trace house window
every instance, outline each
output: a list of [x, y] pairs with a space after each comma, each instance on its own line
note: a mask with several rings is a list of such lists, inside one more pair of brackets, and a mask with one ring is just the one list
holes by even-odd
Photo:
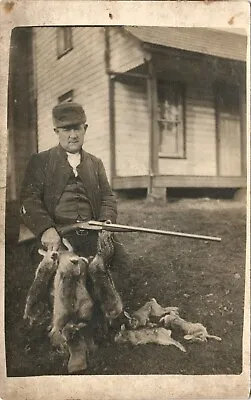
[[58, 97], [58, 101], [59, 105], [61, 103], [72, 102], [73, 100], [73, 90], [71, 90]]
[[185, 142], [184, 137], [185, 133], [184, 112], [184, 87], [178, 82], [170, 82], [158, 81], [157, 86], [157, 119], [159, 130], [159, 157], [181, 158], [185, 158]]
[[72, 43], [72, 28], [70, 27], [58, 27], [57, 30], [57, 52], [58, 58], [62, 57], [64, 55], [69, 52], [73, 48]]

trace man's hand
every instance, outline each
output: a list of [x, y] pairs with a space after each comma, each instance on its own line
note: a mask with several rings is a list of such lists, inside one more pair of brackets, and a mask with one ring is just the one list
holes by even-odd
[[42, 245], [46, 247], [49, 251], [58, 251], [61, 241], [61, 239], [58, 233], [54, 227], [52, 227], [48, 229], [42, 234], [41, 241]]

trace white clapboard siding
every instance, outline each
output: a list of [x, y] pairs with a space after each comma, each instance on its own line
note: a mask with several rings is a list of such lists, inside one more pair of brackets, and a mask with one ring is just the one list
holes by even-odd
[[[116, 142], [116, 176], [135, 176], [148, 174], [149, 170], [149, 129], [148, 110], [146, 88], [142, 85], [129, 85], [116, 82], [115, 87], [115, 120]], [[126, 106], [130, 103], [130, 107]]]
[[240, 147], [241, 149], [240, 126], [240, 118], [236, 116], [235, 117], [227, 115], [222, 114], [219, 119], [219, 133], [220, 137], [219, 148], [219, 174], [222, 176], [241, 176], [241, 154]]
[[122, 28], [120, 27], [109, 28], [109, 35], [110, 57], [110, 70], [117, 72], [124, 72], [134, 68], [144, 63], [144, 54], [140, 47], [141, 45], [140, 41], [136, 39]]
[[35, 43], [36, 49], [37, 92], [38, 130], [38, 147], [39, 151], [45, 150], [57, 143], [57, 138], [53, 131], [51, 112], [53, 106], [57, 104], [58, 97], [71, 90], [75, 93], [73, 100], [82, 104], [86, 112], [89, 126], [86, 135], [84, 148], [102, 159], [105, 165], [109, 177], [110, 175], [109, 130], [108, 84], [108, 78], [105, 72], [105, 42], [104, 29], [101, 27], [80, 27], [72, 28], [73, 38], [73, 49], [58, 60], [57, 55], [56, 28], [52, 27], [41, 28], [36, 28], [36, 39]]
[[163, 158], [159, 159], [159, 172], [163, 175], [183, 175], [206, 176], [216, 176], [216, 137], [215, 112], [213, 90], [209, 87], [203, 87], [198, 84], [197, 87], [191, 85], [186, 87], [186, 159], [173, 159]]

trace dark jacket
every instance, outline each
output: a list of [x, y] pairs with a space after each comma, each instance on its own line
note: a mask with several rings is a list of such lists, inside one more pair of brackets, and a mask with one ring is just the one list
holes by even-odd
[[[72, 170], [67, 160], [67, 155], [64, 149], [60, 145], [32, 156], [28, 165], [22, 187], [20, 199], [21, 201], [21, 216], [24, 224], [38, 237], [47, 229], [55, 226], [54, 218], [56, 206], [65, 187]], [[80, 177], [85, 187], [95, 220], [109, 220], [116, 223], [117, 211], [115, 197], [110, 187], [102, 161], [93, 155], [82, 150], [81, 162], [77, 168]]]

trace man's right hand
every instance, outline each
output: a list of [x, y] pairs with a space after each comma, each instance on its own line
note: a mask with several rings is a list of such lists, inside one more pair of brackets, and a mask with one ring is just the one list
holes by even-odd
[[46, 247], [49, 251], [58, 251], [59, 247], [60, 247], [61, 239], [57, 231], [54, 227], [52, 227], [48, 229], [42, 234], [41, 241], [42, 245]]

